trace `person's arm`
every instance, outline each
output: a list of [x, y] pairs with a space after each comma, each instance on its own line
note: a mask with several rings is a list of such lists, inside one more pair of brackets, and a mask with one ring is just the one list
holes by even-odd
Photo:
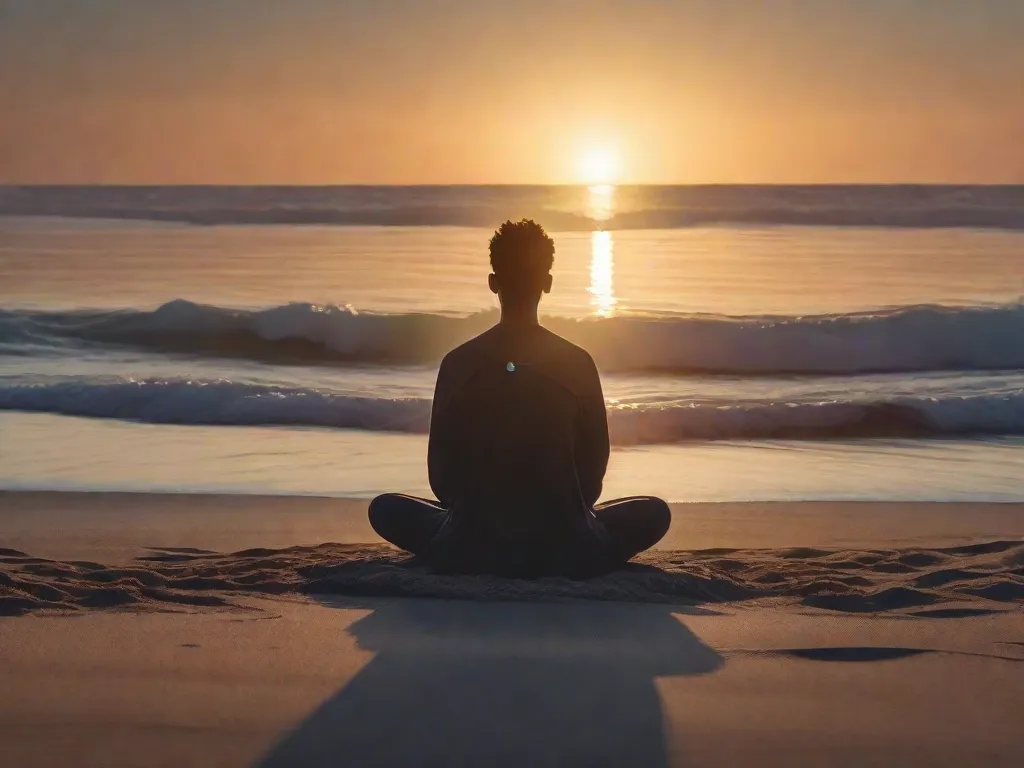
[[453, 472], [451, 427], [449, 411], [451, 367], [446, 358], [441, 363], [435, 387], [428, 438], [428, 477], [431, 488], [437, 498], [445, 508], [450, 508], [453, 501]]
[[600, 496], [609, 458], [610, 449], [606, 409], [599, 375], [593, 360], [588, 357], [578, 396], [581, 417], [578, 425], [575, 458], [577, 475], [583, 497], [589, 508], [594, 506]]

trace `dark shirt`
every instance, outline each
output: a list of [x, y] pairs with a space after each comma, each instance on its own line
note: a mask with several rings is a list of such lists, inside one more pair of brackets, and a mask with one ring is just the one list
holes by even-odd
[[442, 362], [435, 389], [428, 453], [429, 482], [449, 515], [427, 558], [444, 569], [522, 574], [591, 571], [607, 549], [607, 535], [591, 511], [600, 494], [609, 456], [607, 419], [599, 375], [590, 354], [539, 325], [514, 330], [498, 325], [450, 352]]

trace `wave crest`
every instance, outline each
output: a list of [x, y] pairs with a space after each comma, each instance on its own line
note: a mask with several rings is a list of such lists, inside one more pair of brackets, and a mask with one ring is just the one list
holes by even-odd
[[[882, 437], [941, 437], [1024, 434], [1024, 391], [1009, 394], [924, 398], [899, 397], [889, 401], [751, 402], [730, 404], [692, 402], [613, 404], [608, 409], [613, 444], [630, 445], [730, 439], [824, 439]], [[317, 389], [276, 387], [220, 380], [74, 381], [0, 387], [0, 409], [129, 420], [160, 424], [238, 426], [307, 426], [425, 434], [429, 426], [431, 400], [423, 398], [384, 399], [343, 395]]]
[[[589, 350], [603, 370], [746, 375], [796, 374], [817, 375], [965, 370], [1024, 370], [1024, 305], [989, 307], [916, 306], [871, 313], [798, 317], [737, 317], [715, 316], [657, 317], [623, 316], [604, 319], [546, 318], [546, 325]], [[497, 318], [493, 312], [461, 317], [425, 314], [374, 314], [343, 307], [295, 303], [261, 310], [243, 310], [196, 304], [179, 298], [152, 311], [133, 310], [52, 312], [0, 311], [0, 346], [5, 352], [25, 354], [30, 347], [73, 343], [126, 345], [143, 349], [200, 356], [239, 357], [275, 363], [364, 363], [414, 365], [435, 364], [446, 351], [486, 329]]]

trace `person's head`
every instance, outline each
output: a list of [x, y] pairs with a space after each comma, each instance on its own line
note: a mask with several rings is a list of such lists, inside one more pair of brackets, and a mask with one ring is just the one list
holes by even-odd
[[489, 247], [492, 270], [488, 282], [491, 291], [499, 296], [503, 308], [536, 306], [542, 294], [550, 292], [552, 285], [551, 271], [555, 249], [553, 241], [540, 225], [531, 220], [525, 219], [518, 222], [506, 221], [491, 238]]

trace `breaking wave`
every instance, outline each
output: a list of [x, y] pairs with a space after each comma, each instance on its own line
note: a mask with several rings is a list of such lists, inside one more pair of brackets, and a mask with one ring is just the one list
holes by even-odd
[[[881, 437], [945, 437], [1024, 434], [1024, 391], [1006, 394], [934, 397], [900, 397], [882, 401], [765, 402], [759, 401], [733, 403], [686, 401], [609, 405], [609, 418], [613, 444], [630, 445], [730, 439], [829, 439]], [[118, 419], [161, 424], [237, 426], [295, 426], [340, 428], [422, 434], [429, 428], [430, 399], [420, 398], [386, 399], [338, 394], [321, 389], [277, 387], [223, 380], [192, 380], [182, 379], [97, 381], [73, 379], [44, 384], [0, 386], [0, 410], [14, 410], [86, 417]]]
[[[799, 317], [623, 316], [604, 319], [548, 318], [545, 322], [553, 330], [590, 350], [603, 370], [742, 375], [801, 374], [808, 375], [1024, 369], [1024, 306], [1018, 304], [988, 307], [915, 306], [877, 312]], [[45, 312], [0, 310], [0, 351], [9, 354], [33, 354], [36, 350], [70, 345], [121, 345], [150, 351], [205, 357], [245, 358], [274, 363], [426, 365], [436, 363], [447, 350], [484, 330], [497, 319], [493, 312], [461, 317], [425, 314], [362, 314], [351, 308], [297, 303], [259, 310], [244, 310], [198, 304], [178, 299], [149, 312], [138, 310]]]

